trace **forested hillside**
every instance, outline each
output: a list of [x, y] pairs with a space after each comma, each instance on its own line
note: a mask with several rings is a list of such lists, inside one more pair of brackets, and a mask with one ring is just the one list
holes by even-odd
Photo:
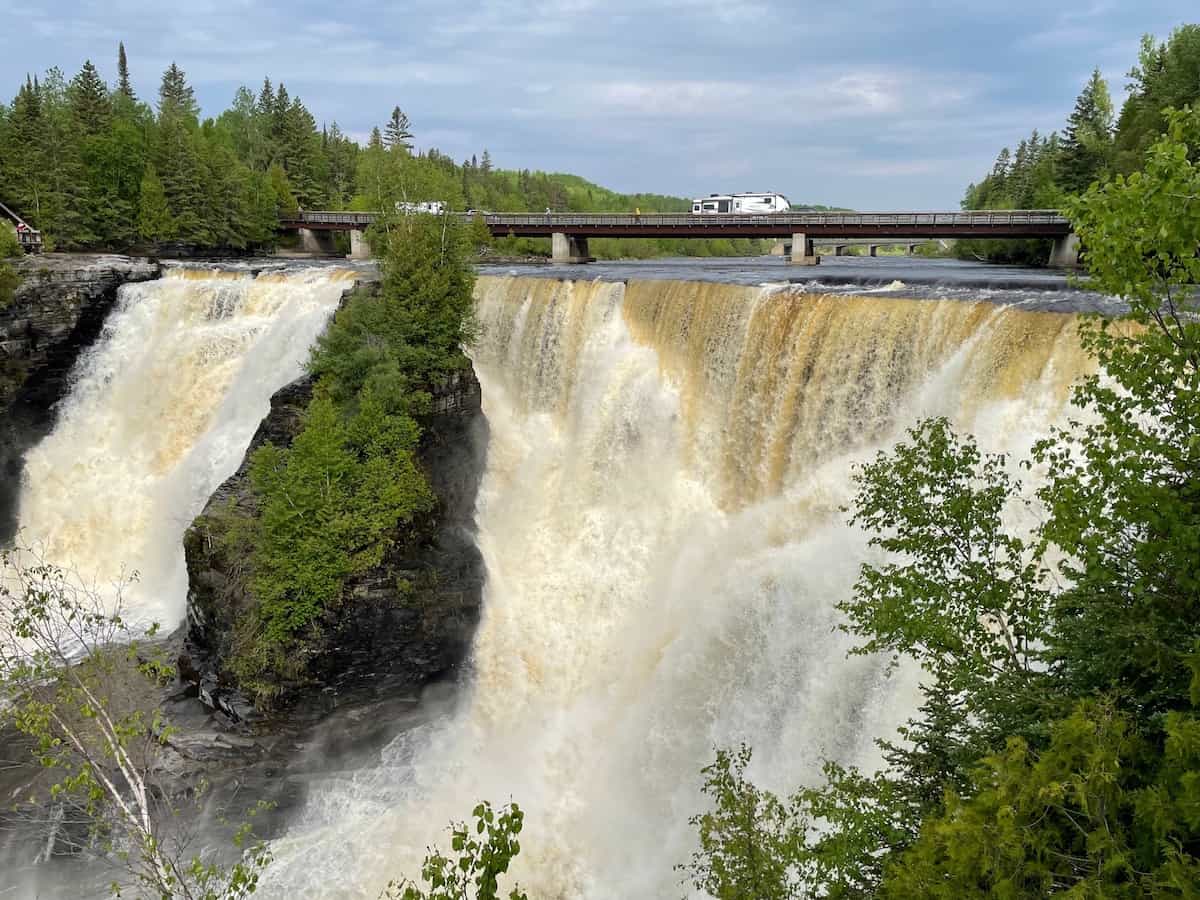
[[[610, 211], [669, 212], [689, 209], [689, 199], [651, 194], [626, 195], [604, 189], [577, 176], [495, 168], [487, 149], [458, 163], [436, 149], [416, 150], [412, 124], [398, 106], [383, 127], [374, 129], [365, 148], [346, 135], [336, 122], [319, 124], [298, 96], [266, 79], [257, 91], [240, 87], [227, 110], [204, 120], [185, 72], [173, 63], [163, 74], [156, 98], [139, 98], [133, 90], [123, 44], [118, 49], [118, 81], [109, 87], [90, 60], [70, 80], [56, 67], [21, 84], [10, 106], [0, 105], [0, 197], [45, 234], [51, 249], [125, 249], [136, 246], [172, 244], [202, 249], [254, 249], [274, 246], [277, 214], [301, 208], [378, 210], [400, 201], [442, 200], [452, 209]], [[761, 252], [757, 241], [594, 241], [592, 251], [601, 256], [673, 253], [701, 255]], [[548, 252], [548, 242], [503, 240], [500, 252]]]
[[[1148, 149], [1166, 128], [1165, 110], [1195, 104], [1200, 98], [1200, 25], [1191, 24], [1177, 27], [1165, 42], [1158, 43], [1150, 34], [1143, 37], [1137, 62], [1127, 75], [1127, 93], [1118, 115], [1107, 83], [1096, 68], [1082, 90], [1061, 134], [1040, 135], [1036, 129], [1013, 150], [1006, 146], [1000, 152], [991, 171], [984, 178], [968, 187], [962, 204], [964, 209], [1040, 209], [1061, 207], [1068, 198], [1080, 195], [1094, 182], [1115, 174], [1127, 175], [1142, 168]], [[977, 255], [1000, 261], [1044, 263], [1048, 249], [1045, 242], [1008, 240], [960, 243], [960, 252], [967, 256]]]

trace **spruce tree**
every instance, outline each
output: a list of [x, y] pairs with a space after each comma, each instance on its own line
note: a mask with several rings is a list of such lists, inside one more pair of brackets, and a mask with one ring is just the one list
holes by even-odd
[[411, 140], [413, 136], [410, 129], [410, 123], [406, 114], [402, 112], [397, 105], [393, 110], [389, 121], [385, 129], [384, 142], [388, 149], [393, 150], [401, 149], [406, 152], [412, 149]]
[[[294, 195], [300, 207], [319, 208], [324, 198], [322, 189], [327, 171], [320, 149], [320, 139], [316, 130], [315, 120], [297, 96], [281, 113], [280, 138], [282, 160]], [[287, 97], [281, 85], [280, 96]]]
[[91, 61], [87, 60], [77, 75], [73, 78], [68, 91], [68, 98], [75, 121], [81, 135], [85, 137], [95, 136], [108, 129], [111, 112], [111, 106], [107, 88]]
[[211, 238], [206, 222], [209, 211], [205, 191], [206, 173], [196, 145], [196, 139], [186, 120], [176, 116], [161, 117], [155, 161], [175, 227], [175, 238], [197, 245], [207, 245]]
[[118, 93], [128, 100], [134, 100], [135, 96], [131, 84], [125, 48], [122, 41], [120, 42], [118, 53]]
[[489, 151], [485, 148], [480, 162], [480, 169], [485, 176], [489, 174], [492, 170], [492, 162]]
[[173, 62], [164, 73], [159, 92], [160, 115], [155, 155], [155, 166], [163, 188], [174, 225], [173, 236], [183, 241], [198, 245], [208, 245], [212, 239], [206, 220], [210, 214], [206, 197], [207, 171], [197, 144], [196, 130], [198, 109], [193, 90], [187, 83], [184, 72]]
[[263, 85], [258, 96], [258, 101], [259, 111], [264, 114], [268, 115], [273, 112], [275, 100], [273, 87], [269, 78], [264, 78]]
[[186, 80], [185, 74], [173, 61], [162, 76], [159, 93], [159, 109], [160, 117], [178, 117], [195, 121], [199, 113], [199, 107], [195, 99], [194, 92]]

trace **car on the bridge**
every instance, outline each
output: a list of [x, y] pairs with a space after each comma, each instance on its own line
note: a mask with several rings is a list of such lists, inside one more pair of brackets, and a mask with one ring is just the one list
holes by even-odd
[[784, 195], [777, 193], [755, 193], [751, 192], [725, 195], [715, 194], [693, 200], [692, 214], [697, 215], [736, 214], [766, 214], [786, 212], [791, 209], [790, 203]]

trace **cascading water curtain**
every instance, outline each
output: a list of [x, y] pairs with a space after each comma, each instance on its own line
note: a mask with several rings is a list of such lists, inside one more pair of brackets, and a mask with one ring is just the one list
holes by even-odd
[[983, 303], [821, 296], [715, 284], [570, 282], [485, 276], [476, 287], [480, 335], [472, 350], [490, 429], [487, 469], [478, 502], [478, 538], [488, 570], [484, 614], [473, 651], [473, 680], [455, 712], [398, 736], [374, 768], [328, 777], [314, 785], [305, 811], [274, 848], [278, 858], [261, 890], [266, 897], [375, 897], [390, 877], [417, 874], [427, 845], [447, 842], [446, 823], [467, 818], [476, 801], [516, 799], [528, 813], [514, 874], [538, 898], [659, 898], [684, 894], [673, 864], [687, 860], [695, 838], [686, 818], [702, 808], [700, 768], [713, 759], [713, 748], [748, 741], [755, 749], [751, 777], [780, 793], [818, 780], [824, 757], [871, 768], [880, 763], [874, 737], [891, 734], [918, 703], [917, 674], [905, 669], [887, 679], [883, 660], [846, 656], [851, 641], [837, 631], [836, 601], [848, 597], [867, 550], [866, 536], [848, 527], [839, 507], [852, 497], [852, 466], [898, 438], [919, 416], [945, 415], [976, 434], [985, 449], [1021, 452], [1066, 410], [1070, 383], [1087, 368], [1070, 315], [1024, 312]]

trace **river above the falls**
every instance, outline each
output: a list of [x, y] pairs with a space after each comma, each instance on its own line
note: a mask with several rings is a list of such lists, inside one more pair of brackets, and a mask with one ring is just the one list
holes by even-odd
[[1078, 274], [1064, 270], [912, 256], [856, 257], [826, 255], [816, 267], [793, 266], [779, 257], [693, 257], [600, 261], [585, 265], [515, 264], [481, 264], [478, 269], [480, 275], [513, 275], [557, 279], [617, 281], [694, 281], [741, 285], [788, 285], [814, 294], [885, 294], [920, 299], [954, 299], [995, 302], [1045, 311], [1118, 313], [1123, 307], [1113, 298], [1083, 289]]

